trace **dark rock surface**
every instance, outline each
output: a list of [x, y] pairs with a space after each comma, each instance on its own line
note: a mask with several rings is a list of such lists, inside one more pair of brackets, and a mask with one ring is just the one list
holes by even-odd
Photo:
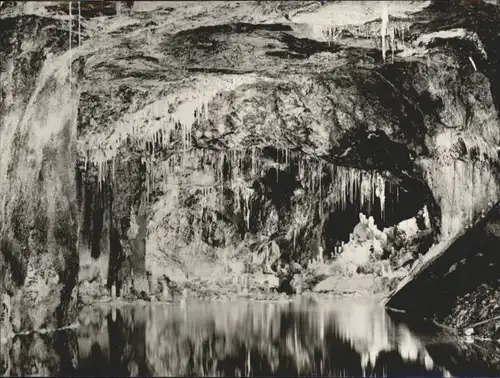
[[392, 295], [386, 306], [397, 309], [401, 309], [414, 316], [427, 317], [445, 325], [457, 328], [462, 333], [468, 328], [472, 327], [477, 335], [500, 340], [500, 279], [499, 275], [500, 259], [500, 204], [497, 203], [487, 215], [472, 228], [468, 230], [460, 237], [441, 255], [427, 262], [410, 278], [409, 282]]

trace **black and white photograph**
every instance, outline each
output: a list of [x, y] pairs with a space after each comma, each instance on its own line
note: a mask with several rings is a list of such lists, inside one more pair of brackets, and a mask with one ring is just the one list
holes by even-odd
[[338, 1], [110, 1], [98, 0], [16, 1], [0, 1], [0, 376], [75, 377], [312, 377], [500, 377], [500, 0]]

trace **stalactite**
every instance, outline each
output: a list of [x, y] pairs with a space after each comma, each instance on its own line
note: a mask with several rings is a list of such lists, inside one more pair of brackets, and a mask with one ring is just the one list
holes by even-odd
[[201, 190], [202, 192], [201, 197], [200, 215], [200, 217], [203, 221], [203, 216], [205, 212], [205, 210], [207, 206], [206, 201], [207, 203], [206, 197], [207, 197], [206, 193], [206, 189], [204, 186]]
[[250, 204], [250, 195], [247, 193], [245, 193], [245, 216], [247, 227], [247, 229], [250, 229], [250, 217], [251, 213]]
[[72, 75], [72, 56], [71, 52], [72, 46], [72, 1], [70, 0], [69, 5], [69, 48], [70, 52], [69, 57], [69, 75], [70, 91], [70, 95], [71, 95]]
[[382, 15], [381, 20], [382, 18], [381, 27], [382, 48], [382, 56], [384, 63], [386, 59], [385, 55], [386, 53], [386, 37], [388, 22], [388, 9], [387, 4], [384, 0], [382, 3]]
[[375, 196], [379, 198], [381, 207], [381, 214], [383, 221], [385, 218], [385, 197], [386, 199], [385, 192], [385, 180], [380, 175], [376, 175], [375, 192]]
[[391, 28], [390, 31], [391, 47], [392, 59], [391, 57], [393, 65], [394, 63], [395, 45], [395, 39], [394, 32], [394, 28]]
[[371, 208], [376, 199], [380, 200], [383, 213], [385, 210], [385, 201], [386, 197], [385, 190], [386, 181], [381, 175], [376, 172], [369, 172], [347, 167], [331, 166], [330, 170], [331, 178], [331, 182], [329, 186], [328, 208], [339, 209], [345, 210], [349, 204], [358, 203], [358, 198], [361, 207], [365, 205]]
[[79, 0], [78, 3], [78, 44], [80, 50], [81, 42], [81, 4]]
[[320, 161], [318, 169], [319, 181], [319, 195], [321, 201], [322, 195], [322, 179], [323, 165], [322, 161]]
[[256, 167], [256, 160], [255, 151], [255, 147], [251, 147], [251, 175], [253, 176], [255, 175]]
[[99, 161], [97, 164], [98, 168], [98, 187], [99, 191], [101, 190], [102, 182], [102, 162]]

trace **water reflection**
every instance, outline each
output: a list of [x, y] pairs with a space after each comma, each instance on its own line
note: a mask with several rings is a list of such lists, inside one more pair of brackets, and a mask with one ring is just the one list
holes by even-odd
[[306, 375], [361, 376], [428, 375], [445, 376], [452, 374], [495, 375], [500, 374], [500, 362], [491, 356], [499, 353], [498, 344], [465, 344], [441, 334], [438, 330], [427, 327], [416, 332], [400, 321], [392, 319], [382, 308], [373, 303], [356, 300], [322, 301], [304, 299], [292, 302], [280, 303], [240, 301], [230, 302], [188, 302], [181, 306], [175, 304], [134, 306], [110, 309], [88, 309], [81, 313], [81, 325], [78, 331], [68, 331], [51, 334], [18, 337], [2, 350], [2, 373], [13, 375], [143, 376], [217, 376]]

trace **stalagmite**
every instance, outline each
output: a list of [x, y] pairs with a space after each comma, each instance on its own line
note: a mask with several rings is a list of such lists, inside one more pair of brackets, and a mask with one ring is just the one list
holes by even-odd
[[318, 247], [318, 261], [323, 262], [323, 247], [319, 246], [321, 247]]
[[163, 282], [162, 287], [162, 297], [163, 301], [168, 301], [170, 297], [169, 294], [169, 289], [166, 283], [167, 282]]

